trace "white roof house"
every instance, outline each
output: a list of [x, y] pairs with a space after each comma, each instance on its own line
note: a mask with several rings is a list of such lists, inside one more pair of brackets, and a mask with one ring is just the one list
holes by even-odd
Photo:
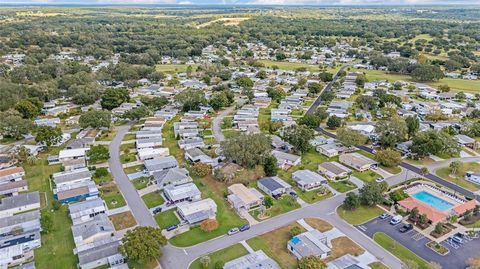
[[299, 235], [293, 237], [288, 241], [287, 245], [287, 249], [298, 259], [309, 256], [316, 256], [323, 259], [329, 256], [331, 252], [331, 246], [328, 245], [328, 241], [326, 235], [317, 230], [312, 230], [303, 233]]
[[173, 185], [169, 185], [164, 188], [164, 192], [163, 192], [166, 199], [171, 202], [178, 202], [187, 200], [190, 201], [196, 201], [201, 199], [201, 193], [200, 191], [195, 184], [191, 183], [186, 183], [188, 184], [184, 184], [177, 186]]
[[177, 205], [177, 211], [182, 219], [186, 221], [187, 223], [192, 224], [200, 222], [207, 219], [212, 219], [216, 218], [217, 206], [211, 198], [206, 199], [190, 203], [182, 204]]
[[89, 149], [90, 148], [79, 148], [75, 149], [65, 149], [60, 151], [59, 154], [59, 160], [62, 161], [72, 159], [85, 158], [86, 156], [86, 154]]
[[327, 179], [326, 179], [322, 176], [312, 171], [308, 170], [297, 170], [299, 171], [295, 171], [292, 175], [292, 179], [297, 182], [298, 185], [302, 190], [306, 191], [314, 189], [319, 187], [323, 184], [327, 184]]
[[140, 160], [144, 160], [151, 159], [158, 157], [164, 157], [169, 155], [169, 149], [167, 148], [142, 148], [137, 151], [138, 156]]
[[223, 269], [247, 269], [245, 268], [252, 269], [280, 269], [281, 267], [272, 259], [265, 254], [262, 250], [257, 250], [259, 251], [254, 252], [230, 261], [225, 263]]

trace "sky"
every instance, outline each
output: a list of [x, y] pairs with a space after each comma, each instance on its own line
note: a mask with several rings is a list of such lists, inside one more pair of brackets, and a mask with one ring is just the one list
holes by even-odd
[[0, 0], [0, 4], [49, 4], [53, 5], [58, 4], [70, 4], [93, 5], [124, 4], [157, 4], [180, 5], [263, 5], [456, 5], [460, 4], [465, 5], [480, 5], [480, 0]]

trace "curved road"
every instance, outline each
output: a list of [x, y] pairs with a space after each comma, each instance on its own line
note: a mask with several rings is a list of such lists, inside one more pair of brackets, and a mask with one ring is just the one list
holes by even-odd
[[110, 171], [115, 181], [123, 195], [134, 216], [139, 226], [145, 226], [158, 227], [158, 226], [152, 215], [146, 206], [131, 182], [130, 181], [124, 171], [120, 159], [120, 146], [124, 136], [128, 131], [131, 125], [124, 125], [117, 128], [117, 133], [113, 140], [109, 143], [109, 155], [110, 153], [109, 165]]
[[225, 116], [226, 116], [235, 110], [235, 107], [229, 107], [224, 110], [220, 111], [216, 117], [214, 119], [212, 123], [212, 131], [213, 135], [218, 143], [219, 143], [225, 140], [225, 137], [221, 129], [222, 122]]

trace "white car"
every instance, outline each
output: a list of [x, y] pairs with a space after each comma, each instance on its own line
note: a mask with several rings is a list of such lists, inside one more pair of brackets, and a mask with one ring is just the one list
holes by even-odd
[[233, 228], [229, 230], [227, 234], [229, 235], [233, 235], [239, 233], [239, 229], [237, 228]]

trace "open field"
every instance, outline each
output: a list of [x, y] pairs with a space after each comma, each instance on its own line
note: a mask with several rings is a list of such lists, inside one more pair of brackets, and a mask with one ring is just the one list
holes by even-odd
[[214, 23], [221, 22], [222, 22], [223, 25], [228, 26], [237, 26], [242, 22], [247, 20], [251, 18], [245, 17], [232, 18], [234, 17], [230, 18], [221, 18], [217, 19], [201, 24], [195, 27], [198, 29], [206, 27]]
[[[265, 66], [270, 68], [277, 65], [278, 69], [295, 71], [299, 68], [306, 68], [308, 72], [309, 71], [312, 72], [316, 72], [320, 71], [319, 65], [310, 64], [304, 63], [295, 63], [283, 61], [262, 60], [258, 61], [261, 62], [266, 65]], [[336, 73], [340, 67], [329, 67], [324, 71], [332, 73]]]
[[168, 73], [179, 72], [186, 72], [188, 66], [192, 66], [193, 70], [195, 70], [197, 66], [198, 65], [193, 64], [189, 65], [190, 64], [157, 64], [155, 67], [156, 71]]

